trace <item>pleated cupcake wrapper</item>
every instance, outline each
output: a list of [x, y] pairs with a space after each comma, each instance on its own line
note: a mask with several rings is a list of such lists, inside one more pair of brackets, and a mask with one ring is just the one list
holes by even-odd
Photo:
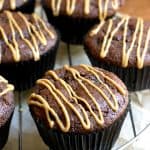
[[15, 9], [14, 11], [20, 11], [24, 13], [28, 13], [29, 14], [34, 12], [35, 4], [35, 0], [28, 0], [25, 4]]
[[49, 8], [45, 7], [43, 7], [47, 15], [49, 22], [53, 24], [58, 30], [60, 32], [62, 41], [72, 44], [81, 44], [83, 43], [83, 39], [85, 35], [93, 25], [97, 24], [100, 21], [97, 19], [83, 19], [69, 17], [65, 16], [60, 16], [62, 15], [55, 17], [53, 16], [51, 10]]
[[48, 51], [48, 52], [41, 56], [40, 60], [38, 61], [27, 61], [11, 64], [0, 64], [0, 74], [6, 78], [9, 82], [15, 85], [15, 89], [19, 91], [25, 90], [30, 88], [34, 85], [36, 80], [43, 76], [45, 72], [49, 69], [53, 69], [55, 62], [56, 55], [58, 46], [59, 38], [55, 46]]
[[148, 89], [150, 89], [150, 67], [144, 67], [143, 69], [139, 69], [134, 67], [130, 68], [122, 68], [118, 66], [115, 66], [115, 65], [103, 62], [100, 62], [98, 61], [89, 54], [88, 50], [86, 50], [86, 52], [89, 58], [92, 65], [98, 67], [103, 68], [109, 71], [113, 72], [120, 77], [127, 87], [129, 91], [138, 91]]
[[10, 117], [6, 123], [1, 127], [0, 128], [0, 150], [2, 150], [2, 149], [6, 143], [8, 139], [10, 124], [12, 119], [13, 113], [12, 113]]
[[46, 145], [48, 145], [49, 149], [52, 150], [110, 150], [116, 141], [120, 133], [122, 125], [125, 119], [126, 115], [128, 111], [128, 107], [126, 110], [118, 120], [109, 127], [102, 130], [103, 131], [99, 131], [92, 133], [87, 134], [73, 133], [63, 133], [55, 130], [49, 129], [46, 128], [41, 121], [37, 120], [32, 111], [30, 107], [30, 111], [35, 122], [37, 126], [39, 133]]

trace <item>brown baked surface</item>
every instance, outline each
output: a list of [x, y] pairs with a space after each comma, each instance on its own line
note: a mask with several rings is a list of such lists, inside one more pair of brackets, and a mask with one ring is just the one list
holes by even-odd
[[[85, 15], [84, 10], [84, 1], [86, 0], [77, 0], [74, 13], [70, 16], [76, 18], [84, 18], [93, 19], [97, 19], [99, 15], [98, 8], [98, 0], [89, 0], [91, 1], [90, 6], [90, 13], [87, 15]], [[108, 10], [107, 17], [109, 17], [113, 16], [116, 12], [117, 11], [113, 8], [111, 2], [114, 0], [109, 0], [108, 6]], [[65, 15], [63, 16], [67, 15], [66, 10], [66, 1], [63, 1], [60, 8], [60, 15]], [[50, 10], [52, 10], [51, 1], [52, 0], [43, 0], [43, 5], [46, 7], [50, 8]], [[122, 7], [120, 6], [124, 5], [125, 1], [124, 3], [125, 0], [118, 0], [119, 7]], [[102, 0], [103, 4], [105, 3], [103, 2], [106, 2], [106, 0]], [[104, 5], [102, 6], [103, 12], [104, 10]]]
[[[100, 57], [100, 53], [102, 48], [102, 44], [106, 35], [108, 29], [109, 21], [106, 21], [104, 25], [98, 32], [98, 33], [93, 36], [90, 36], [90, 34], [93, 29], [90, 31], [89, 32], [85, 38], [84, 44], [85, 46], [86, 51], [94, 57], [97, 61], [104, 62], [111, 64], [111, 63], [120, 66], [122, 66], [123, 48], [123, 41], [124, 25], [126, 24], [122, 24], [118, 31], [114, 36], [111, 43], [109, 50], [105, 58]], [[127, 47], [128, 49], [130, 45], [131, 47], [132, 38], [133, 40], [133, 35], [135, 31], [137, 20], [137, 18], [131, 17], [130, 18], [127, 28], [128, 27], [127, 35], [126, 39]], [[136, 38], [135, 44], [129, 57], [128, 66], [126, 67], [137, 67], [137, 52], [138, 42], [138, 38]], [[145, 44], [146, 39], [148, 31], [148, 30], [150, 27], [150, 21], [145, 21], [144, 24], [144, 30], [142, 39], [142, 43], [140, 49], [140, 51], [143, 51]], [[150, 43], [149, 41], [147, 53], [144, 58], [144, 66], [150, 66]], [[113, 26], [111, 31], [113, 31], [115, 29], [122, 18], [123, 17], [117, 17], [111, 20], [113, 20]], [[138, 37], [140, 32], [138, 31], [137, 37]]]
[[[57, 35], [53, 27], [48, 23], [44, 21], [44, 24], [48, 27], [49, 31], [50, 31], [54, 34], [55, 38], [53, 40], [47, 33], [43, 28], [40, 22], [36, 23], [32, 16], [33, 15], [24, 15], [26, 19], [27, 17], [28, 23], [32, 23], [38, 32], [40, 27], [41, 32], [45, 35], [47, 42], [46, 46], [45, 44], [44, 46], [35, 35], [31, 29], [31, 31], [34, 35], [36, 38], [40, 55], [42, 55], [51, 49], [56, 43], [57, 39]], [[32, 60], [33, 58], [33, 53], [29, 46], [23, 41], [17, 29], [15, 28], [14, 27], [15, 33], [15, 38], [19, 47], [19, 52], [21, 57], [20, 61], [25, 61]], [[1, 52], [0, 50], [1, 58], [1, 62], [4, 63], [13, 63], [14, 61], [14, 59], [11, 51], [4, 40], [3, 36], [0, 36], [0, 42]], [[14, 46], [13, 44], [12, 37], [12, 30], [11, 30], [8, 17], [7, 17], [5, 12], [4, 12], [0, 14], [0, 25], [3, 29], [10, 43]], [[25, 38], [31, 42], [32, 41], [26, 25], [23, 19], [19, 16], [17, 12], [11, 12], [12, 15], [17, 22], [17, 23], [21, 30]]]
[[[14, 99], [14, 95], [12, 91], [9, 91], [9, 92], [1, 96], [0, 97], [0, 127], [4, 125], [10, 117], [13, 111], [14, 111], [15, 105]], [[6, 89], [8, 84], [9, 83], [1, 83], [0, 81], [0, 93]]]
[[[85, 109], [88, 116], [90, 120], [91, 125], [89, 130], [86, 130], [81, 124], [81, 123], [75, 114], [70, 108], [65, 105], [66, 109], [69, 113], [70, 120], [71, 124], [69, 131], [70, 132], [77, 132], [81, 133], [90, 132], [98, 130], [100, 130], [109, 126], [115, 122], [124, 113], [127, 107], [128, 103], [128, 93], [126, 88], [122, 81], [115, 75], [113, 73], [103, 70], [104, 69], [94, 68], [102, 72], [109, 77], [124, 89], [125, 95], [121, 94], [115, 86], [112, 86], [112, 84], [98, 73], [99, 78], [106, 84], [107, 84], [116, 98], [119, 107], [117, 111], [113, 111], [111, 107], [109, 106], [100, 93], [99, 93], [92, 87], [83, 81], [81, 82], [85, 84], [85, 85], [87, 89], [91, 92], [92, 96], [96, 99], [101, 110], [104, 118], [104, 123], [102, 126], [98, 125], [94, 118], [84, 104], [82, 102], [81, 104]], [[79, 96], [85, 99], [90, 105], [95, 113], [98, 114], [97, 108], [96, 108], [94, 104], [78, 82], [75, 79], [71, 73], [62, 68], [54, 71], [59, 77], [60, 78], [70, 85], [75, 93]], [[56, 101], [52, 95], [45, 86], [38, 84], [36, 84], [36, 85], [33, 92], [45, 98], [49, 105], [50, 106], [54, 109], [65, 125], [64, 115], [61, 110]], [[87, 79], [95, 85], [106, 94], [110, 101], [112, 102], [112, 98], [109, 93], [104, 87], [91, 72], [87, 71], [84, 67], [79, 66], [72, 67], [77, 70], [83, 78]], [[29, 101], [29, 105], [33, 115], [36, 120], [40, 120], [48, 128], [50, 128], [46, 117], [45, 111], [44, 109], [34, 105], [30, 105], [31, 100], [37, 102], [39, 101], [35, 98], [30, 98]], [[42, 79], [47, 79], [51, 81], [60, 92], [64, 94], [64, 95], [71, 103], [75, 105], [76, 109], [80, 112], [79, 105], [76, 105], [71, 98], [64, 87], [62, 86], [58, 80], [56, 81], [53, 77], [49, 75], [45, 75]], [[54, 125], [54, 129], [58, 129], [59, 130], [57, 123]], [[50, 114], [51, 118], [53, 118], [52, 114], [51, 116]]]

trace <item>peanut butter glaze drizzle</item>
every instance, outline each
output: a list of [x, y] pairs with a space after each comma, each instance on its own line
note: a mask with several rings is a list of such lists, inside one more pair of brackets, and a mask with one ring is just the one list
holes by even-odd
[[[56, 123], [63, 132], [68, 132], [71, 126], [71, 123], [69, 113], [67, 108], [71, 109], [77, 117], [81, 123], [81, 124], [85, 130], [89, 130], [91, 126], [90, 120], [88, 114], [86, 110], [87, 109], [93, 117], [99, 126], [103, 126], [104, 122], [104, 117], [99, 104], [98, 102], [90, 91], [86, 86], [87, 85], [94, 89], [95, 90], [101, 95], [108, 105], [114, 112], [118, 112], [118, 102], [116, 97], [113, 93], [111, 88], [100, 79], [100, 75], [101, 76], [106, 80], [113, 86], [122, 94], [120, 95], [126, 95], [126, 92], [125, 87], [122, 87], [101, 71], [95, 68], [88, 66], [84, 65], [80, 65], [80, 67], [91, 74], [97, 79], [100, 84], [102, 84], [106, 91], [110, 94], [112, 101], [110, 101], [106, 93], [90, 80], [85, 78], [81, 76], [79, 71], [77, 69], [70, 67], [66, 65], [64, 69], [70, 73], [75, 81], [80, 85], [83, 90], [91, 100], [93, 105], [94, 104], [96, 108], [98, 113], [96, 113], [86, 99], [77, 95], [73, 88], [65, 81], [59, 77], [58, 76], [54, 71], [49, 71], [45, 74], [51, 77], [56, 81], [60, 83], [60, 84], [65, 90], [68, 93], [69, 97], [67, 99], [63, 92], [56, 88], [55, 84], [51, 81], [47, 79], [41, 79], [37, 81], [37, 84], [43, 86], [48, 89], [49, 93], [53, 96], [55, 100], [61, 109], [63, 113], [65, 119], [65, 123], [61, 122], [61, 117], [55, 112], [55, 108], [52, 108], [45, 98], [41, 95], [34, 93], [30, 96], [29, 101], [29, 105], [39, 107], [44, 109], [46, 116], [47, 120], [49, 123], [50, 128], [53, 128]], [[55, 118], [55, 121], [51, 119], [49, 114]], [[85, 106], [81, 106], [81, 102], [84, 103]], [[69, 98], [70, 99], [74, 101], [75, 102], [70, 102]], [[74, 106], [76, 106], [80, 109], [75, 109], [77, 108]], [[84, 108], [86, 106], [86, 109]]]
[[[100, 20], [104, 20], [107, 16], [108, 12], [108, 7], [111, 2], [111, 4], [113, 9], [116, 9], [114, 10], [118, 9], [119, 5], [119, 1], [117, 0], [97, 0], [98, 10], [99, 18]], [[61, 0], [51, 0], [50, 3], [53, 13], [53, 15], [58, 16], [60, 11], [61, 5], [64, 2]], [[66, 0], [66, 11], [68, 15], [72, 15], [75, 11], [76, 6], [78, 2], [76, 1], [78, 0]], [[90, 14], [90, 6], [91, 0], [83, 0], [84, 2], [84, 6], [83, 11], [84, 9], [84, 14], [86, 15]]]
[[[16, 0], [9, 0], [10, 8], [12, 10], [16, 9]], [[3, 9], [4, 3], [6, 0], [0, 0], [0, 10], [2, 10]], [[23, 0], [21, 1], [26, 2], [28, 0]]]
[[0, 91], [0, 97], [8, 93], [9, 92], [14, 90], [14, 86], [10, 84], [8, 84], [8, 81], [1, 76], [0, 77], [0, 84], [5, 83], [6, 84], [6, 88], [4, 90]]
[[[13, 58], [15, 62], [19, 62], [21, 59], [20, 51], [18, 43], [16, 39], [16, 37], [15, 32], [17, 31], [18, 32], [20, 37], [31, 50], [33, 54], [34, 60], [36, 61], [40, 59], [40, 57], [39, 42], [44, 46], [46, 46], [47, 42], [46, 35], [42, 32], [44, 31], [47, 35], [48, 36], [52, 38], [50, 39], [54, 39], [55, 37], [54, 33], [50, 31], [50, 30], [41, 18], [34, 14], [32, 16], [34, 20], [35, 24], [29, 22], [26, 16], [19, 12], [16, 13], [24, 23], [25, 24], [29, 34], [30, 38], [26, 38], [21, 28], [18, 24], [17, 21], [11, 12], [7, 11], [4, 12], [8, 20], [8, 24], [11, 30], [12, 40], [13, 41], [9, 41], [4, 29], [0, 24], [0, 32], [5, 43], [9, 48], [12, 54]], [[42, 28], [43, 30], [43, 31], [41, 30]]]
[[[114, 29], [113, 24], [113, 19], [110, 19], [109, 21], [107, 30], [103, 40], [102, 45], [100, 51], [100, 58], [105, 58], [107, 55], [110, 49], [110, 48], [113, 38], [122, 26], [124, 27], [123, 36], [123, 40], [122, 57], [122, 67], [128, 67], [129, 59], [130, 56], [132, 52], [136, 41], [138, 41], [138, 45], [136, 50], [137, 64], [137, 68], [142, 69], [144, 65], [144, 62], [145, 56], [149, 48], [150, 36], [150, 26], [148, 29], [144, 48], [141, 47], [143, 38], [144, 28], [144, 22], [142, 18], [137, 18], [137, 20], [135, 30], [133, 34], [131, 45], [127, 49], [127, 42], [128, 25], [131, 18], [129, 16], [125, 15], [121, 15], [121, 17], [120, 21]], [[92, 37], [98, 33], [106, 23], [105, 21], [102, 21], [97, 27], [90, 32], [90, 36]]]

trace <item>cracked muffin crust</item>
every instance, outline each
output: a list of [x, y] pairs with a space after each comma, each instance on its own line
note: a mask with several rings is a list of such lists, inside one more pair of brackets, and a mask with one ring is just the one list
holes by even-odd
[[48, 129], [54, 128], [63, 132], [82, 133], [87, 133], [102, 130], [108, 127], [114, 123], [120, 116], [124, 114], [128, 104], [128, 93], [126, 87], [118, 77], [111, 73], [102, 69], [92, 67], [84, 65], [74, 67], [64, 66], [64, 68], [53, 71], [48, 71], [45, 76], [41, 79], [37, 80], [34, 92], [29, 99], [29, 105], [32, 112], [36, 120], [40, 120], [46, 125]]

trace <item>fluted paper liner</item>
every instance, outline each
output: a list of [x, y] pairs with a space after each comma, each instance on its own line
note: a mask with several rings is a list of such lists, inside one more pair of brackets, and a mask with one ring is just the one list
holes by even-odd
[[19, 7], [14, 10], [16, 11], [20, 11], [24, 13], [29, 13], [29, 14], [34, 12], [35, 4], [35, 0], [28, 0], [24, 5]]
[[103, 62], [100, 62], [98, 61], [89, 54], [88, 50], [86, 50], [86, 52], [89, 58], [92, 65], [98, 67], [103, 68], [114, 73], [120, 77], [123, 82], [124, 82], [127, 87], [129, 91], [138, 91], [148, 89], [150, 89], [150, 66], [145, 67], [142, 69], [134, 68], [136, 67], [126, 68], [120, 67], [115, 65]]
[[65, 133], [51, 129], [46, 129], [46, 127], [40, 121], [35, 119], [34, 114], [32, 114], [31, 108], [30, 111], [31, 113], [37, 126], [39, 133], [45, 143], [50, 149], [51, 150], [110, 150], [116, 141], [120, 133], [122, 125], [125, 119], [126, 115], [128, 111], [128, 107], [126, 110], [119, 119], [114, 122], [111, 126], [100, 131], [96, 131], [92, 133], [87, 134], [73, 133]]
[[59, 39], [58, 39], [54, 47], [53, 47], [43, 55], [41, 57], [39, 61], [33, 61], [35, 60], [21, 62], [9, 64], [3, 64], [5, 63], [0, 64], [0, 74], [2, 75], [9, 80], [9, 82], [13, 84], [14, 85], [16, 90], [20, 91], [31, 88], [35, 83], [36, 80], [43, 76], [45, 72], [49, 69], [53, 69], [55, 62], [56, 55], [58, 46]]
[[56, 29], [60, 32], [62, 41], [73, 44], [81, 44], [83, 43], [83, 39], [85, 35], [93, 25], [97, 24], [99, 22], [98, 18], [96, 19], [86, 19], [82, 18], [82, 19], [70, 17], [68, 16], [64, 16], [60, 15], [56, 17], [52, 15], [52, 13], [50, 9], [46, 7], [43, 7], [46, 13], [48, 19], [50, 23], [56, 27]]

